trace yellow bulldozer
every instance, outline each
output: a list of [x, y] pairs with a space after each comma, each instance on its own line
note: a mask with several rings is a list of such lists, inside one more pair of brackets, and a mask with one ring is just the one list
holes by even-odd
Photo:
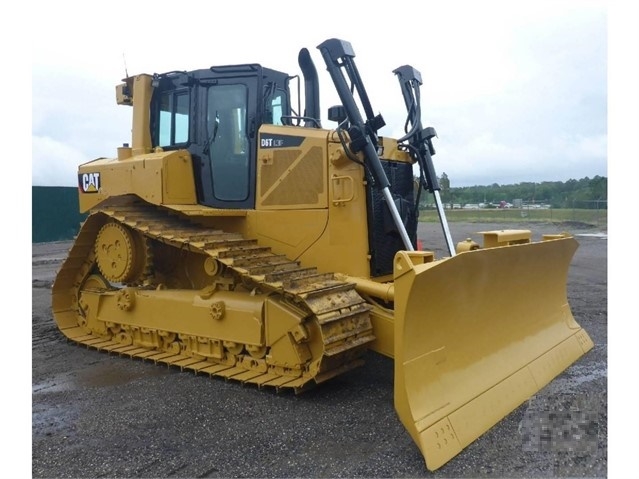
[[[452, 240], [433, 163], [435, 129], [421, 127], [420, 72], [408, 64], [395, 69], [407, 114], [403, 137], [395, 139], [377, 134], [386, 122], [375, 114], [360, 76], [350, 42], [330, 38], [318, 46], [341, 102], [327, 111], [336, 128], [321, 127], [318, 75], [308, 49], [299, 50], [300, 77], [253, 64], [217, 66], [199, 70], [129, 76], [116, 86], [117, 104], [132, 106], [132, 139], [117, 149], [117, 157], [97, 159], [78, 166], [79, 210], [89, 212], [53, 284], [52, 309], [58, 327], [69, 340], [89, 347], [262, 387], [303, 391], [363, 364], [363, 354], [370, 349], [394, 359], [394, 403], [398, 416], [424, 456], [427, 468], [435, 471], [552, 380], [593, 346], [588, 334], [575, 322], [566, 295], [567, 274], [578, 242], [568, 234], [548, 235], [534, 242], [530, 230], [485, 231], [483, 243]], [[449, 255], [440, 258], [415, 246], [420, 192], [433, 194]]]

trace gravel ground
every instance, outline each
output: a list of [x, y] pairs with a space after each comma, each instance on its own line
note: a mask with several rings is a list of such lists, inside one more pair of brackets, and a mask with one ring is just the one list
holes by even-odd
[[[57, 330], [51, 315], [51, 283], [71, 244], [67, 242], [32, 245], [32, 477], [436, 477], [607, 477], [607, 422], [607, 238], [604, 232], [579, 225], [497, 225], [452, 223], [452, 237], [458, 241], [485, 229], [530, 228], [536, 240], [542, 233], [566, 230], [576, 235], [580, 244], [569, 273], [568, 295], [575, 318], [587, 330], [595, 344], [593, 349], [547, 386], [435, 473], [427, 471], [421, 454], [397, 418], [393, 408], [393, 361], [370, 351], [365, 365], [300, 396], [247, 386], [91, 350], [68, 342]], [[445, 255], [438, 224], [420, 224], [419, 234], [426, 248], [434, 250], [437, 257]]]

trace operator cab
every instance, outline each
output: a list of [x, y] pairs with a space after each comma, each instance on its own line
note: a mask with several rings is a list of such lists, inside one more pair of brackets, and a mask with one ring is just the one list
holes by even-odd
[[153, 146], [161, 146], [164, 150], [187, 149], [192, 156], [199, 204], [213, 207], [246, 209], [255, 208], [255, 189], [257, 133], [262, 124], [282, 125], [291, 123], [291, 110], [289, 92], [289, 75], [254, 64], [223, 66], [189, 72], [171, 72], [153, 75], [153, 94], [151, 102], [151, 138]]

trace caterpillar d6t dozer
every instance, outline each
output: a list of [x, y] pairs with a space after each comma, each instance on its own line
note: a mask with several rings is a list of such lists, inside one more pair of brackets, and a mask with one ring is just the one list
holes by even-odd
[[[424, 455], [429, 470], [439, 468], [593, 347], [588, 335], [574, 320], [566, 296], [567, 273], [578, 243], [571, 236], [558, 234], [533, 242], [530, 230], [486, 231], [483, 245], [467, 241], [453, 244], [439, 193], [440, 189], [432, 162], [434, 129], [422, 127], [420, 97], [421, 74], [408, 64], [395, 69], [407, 113], [404, 137], [395, 139], [377, 135], [384, 118], [374, 114], [348, 42], [331, 38], [318, 46], [342, 104], [328, 109], [334, 130], [321, 127], [317, 73], [307, 48], [298, 55], [303, 79], [254, 64], [219, 66], [194, 71], [130, 76], [116, 87], [117, 103], [132, 106], [132, 140], [118, 149], [116, 158], [99, 158], [78, 167], [79, 208], [88, 214], [55, 280], [52, 297], [54, 318], [61, 332], [72, 341], [95, 348], [252, 384], [302, 391], [362, 364], [362, 355], [370, 349], [394, 358], [394, 402], [398, 416]], [[429, 251], [416, 251], [418, 200], [422, 189], [434, 195], [449, 255], [437, 258]], [[304, 107], [291, 99], [289, 86], [304, 82]], [[420, 172], [416, 189], [413, 169]]]

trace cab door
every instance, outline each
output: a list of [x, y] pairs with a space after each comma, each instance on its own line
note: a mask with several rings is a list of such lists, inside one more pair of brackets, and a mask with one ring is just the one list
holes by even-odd
[[220, 77], [212, 79], [199, 79], [197, 102], [198, 133], [195, 145], [190, 148], [195, 164], [198, 187], [199, 203], [218, 208], [253, 209], [255, 204], [256, 149], [258, 76], [253, 71], [251, 76]]

